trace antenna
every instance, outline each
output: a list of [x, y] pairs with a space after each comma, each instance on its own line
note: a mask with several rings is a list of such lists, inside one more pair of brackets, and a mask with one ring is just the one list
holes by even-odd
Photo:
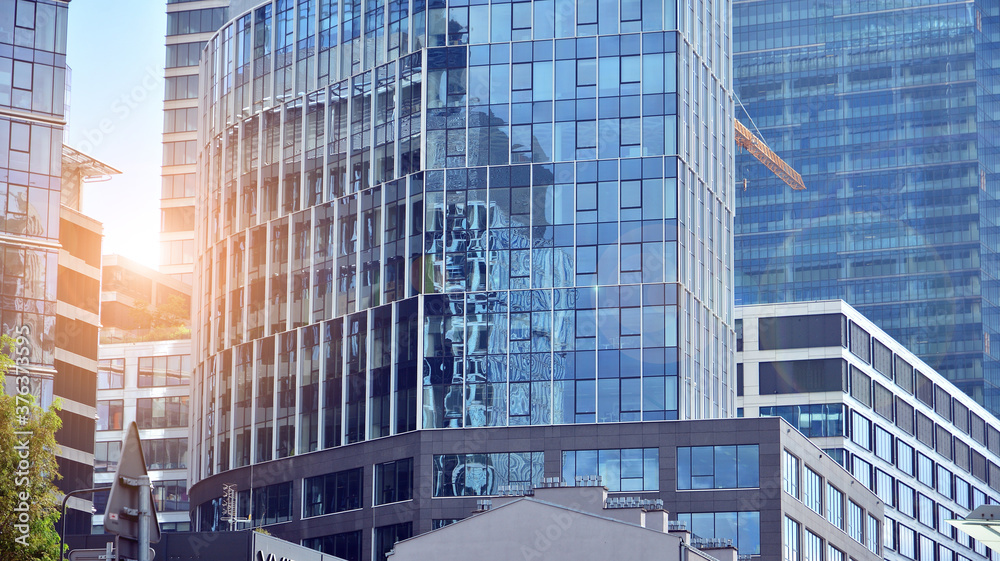
[[252, 521], [250, 517], [244, 519], [238, 518], [237, 484], [233, 483], [225, 483], [223, 486], [223, 494], [221, 500], [221, 506], [223, 514], [221, 521], [229, 523], [229, 531], [234, 531], [234, 524], [241, 522], [249, 523]]

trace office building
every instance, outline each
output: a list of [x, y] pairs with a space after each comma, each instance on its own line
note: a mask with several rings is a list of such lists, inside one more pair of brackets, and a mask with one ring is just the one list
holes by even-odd
[[[282, 0], [230, 7], [230, 20], [208, 42], [201, 58], [194, 308], [192, 430], [191, 498], [203, 530], [216, 524], [223, 483], [238, 483], [247, 516], [293, 542], [343, 532], [325, 502], [302, 506], [334, 471], [399, 461], [428, 486], [435, 455], [495, 453], [509, 482], [531, 482], [546, 469], [558, 476], [559, 452], [533, 444], [530, 435], [558, 431], [566, 437], [620, 424], [733, 416], [735, 399], [730, 240], [734, 197], [728, 5], [665, 2], [582, 4], [572, 1], [442, 5]], [[361, 551], [371, 552], [374, 527], [409, 523], [415, 533], [431, 529], [432, 514], [400, 506], [372, 509], [368, 499], [354, 529], [362, 531]], [[621, 449], [615, 438], [588, 442], [586, 449]], [[628, 445], [629, 449], [660, 446], [649, 439]], [[470, 510], [467, 499], [451, 512]]]
[[[55, 285], [56, 300], [53, 338], [55, 375], [42, 381], [41, 402], [46, 407], [55, 396], [61, 403], [59, 414], [62, 425], [56, 436], [59, 447], [56, 453], [60, 476], [57, 486], [64, 492], [93, 487], [94, 441], [98, 347], [98, 332], [100, 325], [102, 223], [80, 212], [83, 184], [109, 178], [119, 171], [68, 146], [61, 145], [61, 187], [59, 193], [59, 244]], [[85, 495], [69, 498], [66, 525], [67, 532], [87, 531], [91, 523], [91, 497]], [[47, 343], [43, 332], [39, 340], [43, 346]], [[29, 329], [26, 337], [39, 336]], [[43, 278], [50, 285], [52, 280]]]
[[[45, 407], [58, 397], [63, 402], [62, 425], [56, 436], [60, 449], [56, 456], [62, 479], [56, 483], [62, 491], [92, 486], [94, 395], [96, 375], [99, 281], [101, 224], [78, 212], [81, 185], [88, 177], [118, 172], [112, 168], [63, 145], [67, 89], [66, 44], [68, 2], [53, 0], [0, 1], [0, 148], [0, 183], [3, 187], [3, 219], [0, 228], [3, 295], [0, 316], [4, 332], [18, 337], [19, 352], [30, 358], [26, 368], [32, 392]], [[66, 521], [67, 531], [84, 531], [90, 527], [90, 502], [86, 496], [69, 500]]]
[[[879, 558], [883, 502], [860, 484], [830, 456], [780, 418], [764, 418], [567, 425], [542, 427], [472, 428], [460, 431], [417, 431], [349, 446], [333, 465], [318, 455], [313, 466], [274, 461], [245, 470], [230, 470], [225, 481], [237, 485], [237, 518], [236, 529], [261, 525], [274, 535], [350, 560], [382, 559], [394, 543], [470, 517], [482, 499], [529, 494], [532, 489], [556, 481], [571, 485], [594, 485], [597, 476], [610, 493], [604, 504], [610, 508], [656, 504], [669, 511], [669, 518], [702, 540], [730, 540], [740, 554], [762, 559], [778, 559], [785, 547], [859, 559]], [[200, 531], [228, 529], [221, 500], [199, 505]], [[811, 509], [782, 489], [786, 486], [825, 494], [824, 502], [830, 509]], [[192, 489], [192, 507], [204, 486], [203, 481]]]
[[931, 559], [955, 561], [987, 558], [996, 559], [998, 555], [945, 521], [963, 517], [980, 505], [997, 503], [1000, 496], [1000, 431], [993, 415], [853, 308], [840, 300], [737, 307], [739, 413], [746, 417], [781, 416], [852, 472], [855, 478], [878, 495], [885, 504], [884, 559]]
[[879, 2], [794, 0], [785, 2], [733, 1], [734, 79], [743, 107], [735, 116], [755, 130], [803, 176], [807, 190], [792, 193], [747, 155], [737, 156], [737, 181], [749, 180], [739, 196], [736, 226], [736, 305], [835, 299], [845, 300], [994, 414], [1000, 413], [1000, 363], [991, 349], [998, 337], [997, 241], [989, 232], [997, 220], [996, 87], [989, 65], [997, 50], [998, 5], [987, 1], [956, 3], [944, 0]]
[[193, 280], [194, 244], [195, 177], [198, 93], [198, 58], [207, 40], [227, 19], [228, 0], [166, 0], [167, 15], [162, 174], [160, 241], [160, 270], [189, 286]]
[[[94, 459], [95, 485], [112, 484], [126, 430], [133, 420], [137, 422], [147, 467], [153, 489], [153, 499], [161, 531], [190, 531], [189, 504], [187, 493], [188, 441], [188, 407], [190, 391], [190, 357], [191, 345], [188, 316], [182, 313], [190, 308], [190, 288], [173, 278], [118, 255], [106, 255], [102, 269], [101, 304], [101, 325], [97, 390], [97, 427]], [[93, 521], [93, 532], [102, 533], [107, 493], [98, 493], [94, 500], [97, 513]]]

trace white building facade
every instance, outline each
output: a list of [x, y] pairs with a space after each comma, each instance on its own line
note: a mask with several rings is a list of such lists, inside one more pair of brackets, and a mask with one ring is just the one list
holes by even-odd
[[840, 300], [737, 307], [737, 414], [744, 417], [781, 416], [815, 442], [884, 501], [883, 558], [952, 561], [1000, 558], [997, 554], [944, 521], [964, 517], [980, 504], [996, 504], [1000, 493], [1000, 434], [995, 417], [850, 306]]

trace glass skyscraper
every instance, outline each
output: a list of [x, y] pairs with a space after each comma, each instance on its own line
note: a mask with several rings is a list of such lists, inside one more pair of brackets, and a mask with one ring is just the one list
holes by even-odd
[[[239, 515], [267, 525], [304, 519], [277, 535], [303, 541], [334, 533], [335, 525], [323, 514], [361, 508], [360, 490], [371, 478], [344, 468], [361, 457], [378, 478], [416, 478], [429, 496], [536, 482], [543, 474], [560, 475], [559, 456], [532, 439], [606, 426], [613, 438], [587, 445], [621, 449], [618, 434], [644, 430], [634, 422], [733, 416], [735, 370], [732, 307], [733, 135], [728, 0], [676, 5], [673, 0], [389, 1], [276, 0], [253, 6], [230, 5], [231, 20], [209, 39], [201, 58], [194, 324], [193, 461], [190, 493], [202, 530], [220, 524], [222, 483], [237, 482]], [[385, 507], [357, 522], [376, 527], [375, 542], [428, 530], [443, 502], [414, 503], [419, 515]], [[644, 445], [659, 446], [651, 435], [626, 446], [643, 466]], [[449, 512], [468, 512], [468, 502]]]
[[998, 330], [997, 192], [997, 69], [998, 6], [994, 1], [946, 2], [942, 0], [850, 1], [734, 1], [733, 5], [735, 90], [750, 116], [738, 109], [737, 117], [758, 128], [769, 145], [802, 174], [808, 190], [793, 193], [747, 155], [737, 156], [737, 182], [749, 180], [740, 194], [736, 225], [736, 304], [748, 304], [843, 298], [994, 413], [1000, 412], [1000, 371], [995, 352]]

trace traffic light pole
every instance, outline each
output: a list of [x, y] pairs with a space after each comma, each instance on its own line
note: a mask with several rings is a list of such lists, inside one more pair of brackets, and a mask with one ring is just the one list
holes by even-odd
[[150, 536], [151, 500], [150, 481], [148, 475], [139, 476], [139, 518], [138, 541], [138, 561], [151, 561], [149, 557], [150, 543]]

